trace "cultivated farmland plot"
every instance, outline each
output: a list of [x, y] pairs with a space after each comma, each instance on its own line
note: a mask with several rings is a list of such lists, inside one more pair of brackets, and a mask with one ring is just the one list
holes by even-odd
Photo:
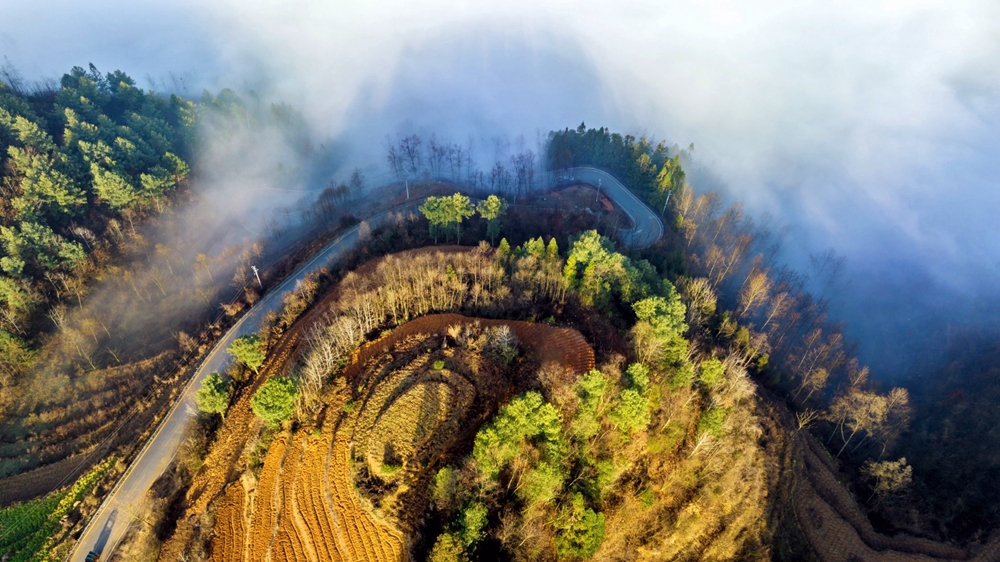
[[[474, 342], [488, 329], [507, 325], [520, 341], [526, 369], [536, 370], [544, 364], [575, 376], [594, 366], [594, 353], [579, 331], [523, 322], [469, 318], [454, 313], [423, 316], [362, 347], [342, 373], [348, 384], [328, 398], [319, 428], [305, 427], [276, 436], [268, 452], [258, 481], [248, 501], [242, 480], [229, 485], [217, 512], [211, 558], [218, 561], [353, 560], [398, 562], [409, 559], [407, 536], [415, 529], [429, 501], [427, 490], [434, 472], [472, 438], [481, 423], [503, 402], [520, 389], [511, 376], [510, 369], [490, 360]], [[450, 334], [464, 333], [461, 346]]]

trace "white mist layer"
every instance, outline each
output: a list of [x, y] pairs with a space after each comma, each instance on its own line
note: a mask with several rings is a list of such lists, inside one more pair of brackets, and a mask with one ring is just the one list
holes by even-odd
[[159, 90], [181, 89], [191, 95], [227, 86], [288, 102], [304, 113], [319, 142], [331, 147], [344, 167], [382, 165], [379, 143], [385, 136], [417, 132], [464, 144], [471, 138], [481, 161], [493, 157], [492, 138], [501, 135], [537, 150], [539, 133], [580, 123], [695, 145], [695, 155], [718, 179], [696, 187], [723, 187], [730, 199], [744, 199], [751, 214], [769, 212], [790, 227], [786, 256], [794, 263], [805, 263], [807, 254], [831, 247], [848, 258], [848, 287], [834, 308], [862, 344], [863, 359], [871, 361], [914, 338], [924, 337], [948, 322], [962, 322], [973, 297], [996, 294], [1000, 272], [1000, 238], [995, 215], [1000, 206], [1000, 6], [994, 2], [852, 2], [803, 6], [801, 2], [591, 2], [513, 1], [494, 4], [437, 2], [209, 2], [93, 2], [85, 6], [67, 1], [0, 6], [0, 49], [29, 77], [57, 76], [73, 65], [92, 61], [105, 71], [118, 67]]

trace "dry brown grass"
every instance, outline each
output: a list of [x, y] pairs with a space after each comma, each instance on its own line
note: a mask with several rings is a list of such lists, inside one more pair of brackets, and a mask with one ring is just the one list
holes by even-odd
[[[797, 462], [794, 472], [795, 491], [793, 498], [793, 507], [798, 526], [818, 557], [825, 562], [889, 561], [967, 560], [971, 557], [967, 550], [948, 544], [902, 535], [890, 537], [877, 533], [853, 497], [836, 478], [832, 465], [812, 436], [800, 432], [795, 440]], [[1000, 560], [1000, 548], [991, 553], [987, 548], [976, 560]]]

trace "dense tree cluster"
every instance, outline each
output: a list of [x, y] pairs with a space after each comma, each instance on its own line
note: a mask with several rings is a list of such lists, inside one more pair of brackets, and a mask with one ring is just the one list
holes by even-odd
[[[670, 553], [712, 552], [721, 559], [737, 556], [748, 544], [761, 539], [760, 512], [764, 507], [763, 460], [756, 443], [760, 430], [752, 411], [753, 387], [748, 378], [743, 357], [721, 350], [718, 358], [689, 351], [687, 309], [679, 292], [650, 266], [633, 262], [594, 232], [585, 232], [575, 240], [564, 258], [537, 239], [510, 250], [503, 240], [496, 255], [501, 264], [513, 259], [520, 269], [553, 260], [563, 291], [631, 324], [636, 361], [622, 371], [616, 362], [588, 372], [566, 388], [546, 387], [543, 393], [528, 392], [512, 400], [479, 430], [471, 455], [459, 463], [439, 469], [433, 491], [435, 505], [450, 521], [431, 549], [430, 560], [475, 560], [481, 540], [496, 539], [515, 560], [573, 560], [635, 551], [640, 544], [652, 549], [668, 544]], [[681, 513], [704, 513], [701, 517], [676, 516], [651, 489], [658, 482], [675, 482], [675, 495], [690, 498]], [[742, 505], [739, 519], [724, 511], [718, 498], [724, 496], [728, 505]], [[676, 523], [664, 526], [662, 517], [673, 517]], [[648, 511], [636, 505], [661, 505]]]
[[94, 230], [128, 209], [153, 205], [185, 178], [190, 168], [179, 155], [187, 154], [186, 130], [194, 124], [194, 106], [174, 96], [169, 99], [136, 88], [134, 80], [119, 71], [102, 75], [92, 66], [89, 71], [77, 67], [63, 77], [59, 91], [26, 97], [19, 96], [0, 83], [0, 140], [4, 145], [2, 182], [6, 204], [0, 213], [4, 253], [0, 265], [7, 275], [37, 279], [56, 269], [72, 269], [86, 254], [85, 247], [93, 242]]
[[234, 358], [256, 373], [258, 372], [266, 357], [266, 349], [264, 344], [259, 335], [255, 333], [243, 335], [235, 339], [226, 350]]
[[473, 205], [468, 197], [460, 193], [456, 193], [450, 196], [444, 197], [429, 196], [419, 208], [422, 215], [427, 219], [430, 233], [436, 244], [441, 234], [445, 236], [447, 242], [450, 238], [450, 234], [454, 232], [456, 243], [460, 243], [462, 222], [478, 213], [487, 223], [487, 234], [493, 243], [500, 232], [500, 217], [507, 211], [508, 205], [506, 200], [495, 195], [490, 195], [486, 198]]
[[429, 197], [419, 209], [428, 221], [431, 235], [436, 241], [440, 235], [444, 234], [447, 242], [450, 233], [455, 233], [456, 244], [461, 240], [461, 223], [475, 214], [476, 208], [471, 203], [469, 198], [460, 193], [456, 193], [451, 196], [445, 197]]
[[481, 201], [477, 204], [476, 209], [480, 216], [487, 221], [487, 234], [490, 238], [491, 244], [495, 243], [495, 238], [500, 234], [500, 218], [506, 211], [508, 207], [507, 201], [492, 194], [485, 199]]
[[197, 113], [194, 105], [175, 96], [168, 98], [137, 88], [133, 79], [119, 71], [102, 74], [92, 65], [87, 69], [76, 67], [63, 76], [57, 87], [43, 85], [30, 90], [13, 74], [7, 71], [0, 81], [0, 355], [4, 356], [0, 383], [7, 384], [30, 370], [35, 355], [28, 344], [37, 333], [37, 321], [48, 304], [67, 294], [80, 295], [82, 286], [94, 273], [88, 257], [93, 251], [107, 257], [101, 241], [119, 231], [123, 221], [131, 225], [138, 215], [163, 208], [164, 199], [190, 172], [185, 160], [190, 153]]
[[[675, 200], [678, 233], [691, 255], [690, 272], [701, 277], [683, 279], [691, 309], [715, 309], [719, 294], [728, 311], [724, 311], [717, 335], [731, 338], [740, 346], [748, 359], [753, 359], [765, 382], [784, 390], [793, 406], [805, 413], [816, 407], [824, 411], [814, 430], [825, 424], [828, 432], [819, 435], [838, 457], [847, 454], [860, 465], [870, 454], [880, 458], [889, 453], [903, 431], [907, 429], [912, 415], [909, 394], [903, 387], [880, 393], [871, 382], [868, 370], [851, 357], [838, 326], [827, 320], [825, 300], [815, 298], [808, 290], [810, 278], [776, 263], [775, 241], [770, 233], [745, 215], [738, 204], [724, 209], [717, 193], [695, 196], [690, 189], [683, 189]], [[836, 267], [826, 268], [826, 275], [835, 274]], [[836, 257], [826, 256], [825, 261], [836, 261]]]
[[[812, 426], [837, 456], [847, 453], [857, 468], [871, 455], [880, 459], [889, 453], [912, 419], [909, 395], [902, 387], [881, 393], [868, 378], [868, 371], [852, 358], [838, 326], [826, 319], [826, 302], [811, 295], [808, 288], [832, 285], [844, 262], [830, 251], [814, 257], [815, 280], [776, 263], [780, 240], [745, 215], [740, 204], [725, 208], [716, 192], [699, 196], [684, 183], [685, 175], [679, 164], [684, 151], [661, 143], [653, 147], [646, 139], [613, 134], [606, 130], [581, 127], [549, 133], [548, 166], [557, 171], [579, 165], [593, 165], [610, 170], [657, 210], [666, 213], [669, 201], [673, 212], [674, 240], [686, 254], [677, 283], [686, 308], [686, 323], [705, 326], [705, 319], [718, 318], [714, 326], [693, 331], [696, 349], [729, 340], [738, 348], [738, 355], [704, 359], [699, 366], [686, 363], [687, 342], [670, 344], [669, 339], [656, 335], [670, 324], [647, 321], [652, 311], [670, 309], [669, 303], [647, 299], [633, 304], [639, 321], [632, 332], [638, 358], [646, 364], [675, 365], [670, 384], [682, 387], [692, 383], [708, 392], [723, 391], [728, 383], [726, 374], [734, 368], [751, 367], [761, 381], [784, 391], [798, 416], [800, 428]], [[703, 410], [698, 421], [698, 452], [702, 443], [720, 439], [730, 423], [731, 411], [715, 402]], [[869, 472], [892, 465], [895, 475], [904, 473], [905, 460], [866, 464]], [[874, 489], [884, 489], [884, 480], [872, 479]], [[661, 258], [657, 265], [676, 267]], [[582, 297], [588, 293], [586, 286], [578, 286]], [[615, 283], [605, 281], [598, 286], [611, 287]]]
[[609, 170], [640, 196], [644, 197], [657, 209], [665, 209], [669, 196], [684, 186], [685, 174], [680, 164], [681, 150], [675, 146], [668, 147], [663, 141], [653, 146], [645, 137], [637, 139], [633, 136], [611, 133], [607, 128], [589, 129], [582, 123], [577, 129], [550, 132], [546, 155], [548, 167], [557, 172], [576, 166], [590, 165]]
[[564, 267], [564, 276], [570, 288], [578, 292], [583, 304], [607, 311], [613, 304], [614, 299], [626, 304], [631, 304], [652, 294], [658, 294], [670, 285], [661, 281], [654, 267], [646, 259], [634, 262], [624, 255], [614, 251], [612, 241], [594, 231], [587, 231], [575, 238]]

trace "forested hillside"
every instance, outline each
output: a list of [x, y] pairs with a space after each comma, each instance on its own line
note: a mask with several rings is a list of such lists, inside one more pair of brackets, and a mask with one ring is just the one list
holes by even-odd
[[644, 137], [638, 139], [633, 136], [610, 132], [607, 128], [586, 128], [583, 123], [575, 130], [568, 129], [550, 133], [546, 157], [548, 167], [557, 171], [575, 166], [588, 165], [605, 169], [613, 173], [633, 191], [642, 197], [657, 211], [664, 211], [669, 195], [684, 186], [686, 175], [679, 163], [685, 152], [675, 145], [669, 147], [663, 142], [653, 145]]
[[[383, 359], [416, 365], [440, 401], [456, 399], [437, 383], [476, 384], [480, 364], [495, 375], [515, 367], [531, 374], [478, 409], [455, 445], [409, 460], [373, 429], [368, 453], [345, 452], [341, 493], [413, 538], [409, 551], [442, 560], [484, 559], [498, 552], [515, 559], [633, 559], [642, 556], [702, 559], [799, 559], [810, 554], [891, 552], [957, 559], [1000, 549], [1000, 542], [981, 550], [998, 517], [992, 501], [997, 463], [982, 441], [997, 442], [987, 404], [995, 394], [995, 347], [989, 338], [955, 351], [945, 379], [926, 384], [913, 404], [907, 388], [888, 388], [856, 360], [840, 326], [827, 316], [827, 302], [808, 292], [814, 281], [780, 262], [780, 238], [716, 193], [698, 193], [686, 181], [682, 148], [581, 126], [550, 133], [541, 165], [557, 173], [555, 190], [535, 190], [535, 156], [529, 151], [511, 157], [513, 176], [498, 160], [490, 176], [477, 172], [464, 148], [429, 141], [431, 154], [423, 159], [416, 134], [386, 146], [403, 190], [429, 195], [417, 214], [402, 214], [375, 232], [362, 222], [362, 248], [344, 263], [443, 241], [481, 245], [409, 263], [413, 270], [388, 276], [383, 262], [374, 273], [323, 272], [286, 298], [287, 309], [249, 345], [258, 359], [216, 375], [214, 414], [226, 413], [232, 398], [243, 414], [223, 423], [222, 433], [238, 432], [241, 442], [212, 450], [214, 417], [204, 415], [153, 512], [163, 517], [150, 545], [172, 536], [167, 553], [209, 545], [210, 519], [226, 484], [227, 518], [243, 520], [237, 504], [253, 497], [256, 478], [294, 457], [267, 450], [339, 435], [326, 419], [367, 420], [362, 398], [389, 391], [365, 379], [339, 380], [356, 349], [421, 315], [445, 312], [474, 313], [525, 331], [545, 323], [579, 329], [594, 348], [587, 368], [552, 378], [514, 338], [508, 358], [468, 343], [498, 337], [494, 331], [448, 326], [403, 342]], [[47, 495], [0, 511], [8, 526], [3, 552], [27, 555], [40, 544], [61, 546], [96, 503], [67, 509], [65, 497], [82, 497], [123, 471], [122, 452], [153, 427], [195, 361], [276, 276], [254, 286], [249, 267], [267, 254], [256, 240], [211, 249], [177, 212], [195, 154], [204, 154], [206, 138], [232, 139], [269, 127], [292, 152], [312, 152], [302, 117], [286, 105], [265, 106], [226, 90], [195, 103], [142, 90], [123, 72], [102, 73], [74, 67], [58, 85], [27, 87], [7, 74], [0, 82], [0, 500], [7, 504]], [[591, 188], [557, 172], [588, 164], [612, 172], [665, 219], [665, 238], [643, 251], [614, 245], [619, 209]], [[328, 224], [348, 211], [348, 195], [363, 191], [364, 177], [357, 168], [350, 182], [324, 190], [313, 212]], [[268, 379], [287, 386], [281, 414], [263, 426], [253, 392]], [[339, 284], [329, 316], [308, 312], [314, 327], [289, 329], [319, 293]], [[198, 467], [225, 452], [225, 478]], [[430, 279], [458, 301], [435, 303], [437, 286], [419, 288]], [[419, 501], [402, 509], [399, 498], [416, 489]], [[290, 353], [301, 345], [318, 366]], [[460, 266], [467, 257], [479, 264], [476, 275]], [[444, 371], [467, 369], [464, 383]], [[481, 271], [503, 282], [488, 288]], [[279, 163], [273, 174], [299, 174]], [[82, 484], [66, 486], [90, 469]], [[467, 194], [487, 197], [476, 206]], [[267, 485], [288, 485], [275, 475]]]
[[[80, 299], [86, 284], [102, 270], [115, 251], [106, 241], [146, 213], [160, 211], [163, 199], [189, 174], [187, 160], [194, 139], [195, 107], [174, 95], [168, 99], [136, 87], [134, 80], [119, 70], [102, 76], [93, 65], [88, 71], [77, 66], [62, 78], [59, 89], [36, 88], [26, 92], [17, 80], [0, 81], [0, 271], [0, 389], [5, 389], [31, 366], [39, 332], [47, 327], [46, 312], [50, 305], [69, 298]], [[0, 413], [5, 401], [0, 397]]]
[[[219, 213], [219, 175], [237, 176], [247, 145], [289, 146], [285, 161], [309, 150], [301, 117], [286, 104], [267, 104], [255, 96], [246, 101], [231, 90], [203, 94], [197, 103], [138, 89], [128, 75], [75, 68], [59, 82], [25, 85], [9, 67], [0, 68], [0, 190], [0, 455], [0, 555], [16, 560], [47, 554], [61, 557], [109, 489], [170, 406], [196, 362], [235, 317], [309, 253], [287, 239], [271, 257], [264, 240], [231, 235], [238, 212]], [[338, 228], [349, 198], [342, 192], [324, 207], [323, 223], [302, 244], [321, 243]], [[294, 171], [266, 160], [258, 166], [268, 177], [292, 178]], [[213, 164], [198, 168], [199, 182], [192, 181], [194, 162], [207, 159]], [[83, 498], [66, 505], [60, 500], [69, 490]], [[250, 270], [251, 261], [264, 269], [257, 278]]]
[[[961, 334], [951, 346], [951, 356], [945, 366], [925, 366], [926, 376], [911, 387], [889, 388], [883, 379], [891, 379], [891, 372], [875, 376], [858, 363], [840, 325], [827, 315], [828, 302], [811, 294], [807, 287], [826, 284], [830, 279], [813, 279], [781, 263], [779, 236], [747, 215], [739, 202], [727, 206], [719, 193], [700, 193], [686, 183], [678, 162], [685, 154], [674, 147], [584, 127], [551, 132], [546, 161], [554, 169], [583, 165], [599, 166], [627, 179], [653, 208], [666, 211], [672, 227], [668, 244], [683, 248], [684, 258], [666, 261], [656, 247], [641, 254], [659, 267], [670, 265], [683, 275], [677, 283], [692, 300], [689, 309], [698, 310], [705, 289], [718, 296], [719, 315], [710, 332], [731, 337], [756, 360], [751, 372], [758, 383], [781, 398], [794, 415], [799, 429], [812, 433], [835, 469], [867, 513], [854, 524], [892, 534], [905, 532], [957, 545], [985, 541], [999, 522], [993, 498], [998, 464], [995, 452], [998, 441], [987, 402], [995, 393], [995, 337]], [[829, 253], [819, 256], [818, 276], [829, 275], [836, 267], [836, 257]]]

